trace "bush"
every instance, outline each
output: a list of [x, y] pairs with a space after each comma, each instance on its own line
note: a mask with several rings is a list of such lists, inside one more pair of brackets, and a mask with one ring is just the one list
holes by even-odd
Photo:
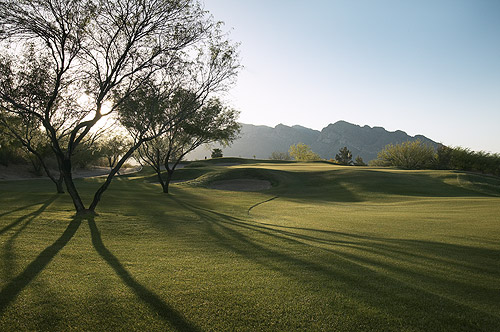
[[283, 161], [291, 160], [291, 156], [286, 152], [282, 152], [274, 151], [276, 152], [272, 152], [271, 156], [268, 158], [271, 160], [285, 160]]
[[82, 143], [78, 145], [73, 155], [73, 159], [72, 163], [73, 167], [78, 168], [86, 168], [98, 165], [102, 165], [102, 157], [97, 146], [93, 146], [89, 144]]
[[436, 158], [434, 148], [421, 142], [420, 140], [414, 141], [407, 141], [397, 145], [389, 144], [383, 150], [379, 152], [376, 160], [371, 164], [379, 166], [393, 166], [408, 169], [415, 169], [430, 168], [434, 166], [436, 162]]
[[321, 159], [319, 155], [312, 151], [310, 147], [307, 145], [303, 143], [299, 143], [295, 145], [291, 145], [289, 149], [289, 155], [298, 161], [314, 161], [319, 160]]
[[483, 151], [475, 152], [465, 148], [458, 147], [456, 148], [448, 148], [447, 152], [449, 155], [449, 159], [445, 159], [446, 163], [443, 168], [476, 172], [480, 172], [485, 174], [500, 175], [500, 155], [487, 153]]
[[492, 154], [482, 151], [476, 152], [466, 148], [458, 147], [453, 148], [442, 145], [439, 145], [435, 154], [433, 147], [422, 144], [419, 140], [411, 142], [405, 142], [401, 144], [395, 145], [390, 144], [380, 151], [376, 160], [370, 162], [371, 165], [378, 166], [395, 166], [409, 169], [422, 168], [453, 169], [452, 170], [468, 171], [500, 176], [500, 154]]
[[358, 156], [357, 156], [354, 162], [354, 165], [357, 166], [367, 166], [367, 164], [363, 161], [362, 157]]
[[0, 127], [0, 164], [6, 166], [10, 164], [19, 164], [28, 162], [24, 157], [24, 153], [21, 144], [17, 141], [6, 135], [6, 134], [2, 132]]

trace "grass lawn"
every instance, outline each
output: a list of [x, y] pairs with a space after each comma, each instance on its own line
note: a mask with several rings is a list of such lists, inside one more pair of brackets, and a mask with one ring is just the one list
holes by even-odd
[[[392, 169], [336, 166], [326, 163], [273, 163], [246, 161], [238, 165], [222, 166], [207, 160], [176, 171], [176, 178], [190, 181], [171, 185], [171, 195], [162, 194], [153, 173], [148, 171], [115, 179], [98, 207], [99, 217], [83, 219], [75, 218], [69, 195], [56, 195], [50, 181], [40, 180], [0, 182], [0, 331], [496, 331], [500, 331], [500, 179], [458, 172], [442, 171], [405, 171]], [[236, 192], [208, 189], [209, 182], [233, 178], [268, 179], [274, 186], [269, 190], [258, 192]], [[77, 183], [87, 203], [101, 179], [77, 179]]]

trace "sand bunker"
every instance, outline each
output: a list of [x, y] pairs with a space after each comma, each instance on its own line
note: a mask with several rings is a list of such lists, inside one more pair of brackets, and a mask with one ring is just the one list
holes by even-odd
[[215, 181], [211, 183], [210, 188], [215, 189], [221, 190], [236, 191], [259, 191], [269, 189], [271, 188], [271, 184], [268, 180], [245, 179], [235, 179], [231, 180], [227, 180]]

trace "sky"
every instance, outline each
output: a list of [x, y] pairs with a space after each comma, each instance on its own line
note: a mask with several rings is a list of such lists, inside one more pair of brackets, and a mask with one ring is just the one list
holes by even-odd
[[391, 131], [402, 130], [413, 136], [420, 134], [449, 146], [458, 146], [500, 154], [500, 1], [496, 0], [280, 0], [204, 0], [205, 7], [217, 20], [224, 21], [224, 29], [229, 32], [230, 39], [240, 43], [239, 51], [243, 67], [238, 76], [238, 81], [226, 97], [229, 103], [241, 112], [239, 121], [250, 124], [274, 126], [280, 123], [287, 125], [300, 125], [319, 130], [341, 119], [358, 125], [379, 126]]

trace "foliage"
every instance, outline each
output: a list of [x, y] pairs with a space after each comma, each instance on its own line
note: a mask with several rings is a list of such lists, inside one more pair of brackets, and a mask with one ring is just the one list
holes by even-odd
[[291, 145], [288, 152], [289, 154], [294, 160], [299, 161], [314, 161], [319, 160], [321, 159], [319, 155], [312, 151], [310, 147], [307, 145], [303, 143], [298, 143], [295, 145]]
[[352, 155], [351, 151], [348, 150], [347, 147], [344, 147], [340, 149], [338, 154], [336, 154], [335, 159], [340, 165], [351, 165], [352, 163]]
[[7, 134], [5, 128], [0, 125], [0, 164], [6, 166], [10, 164], [20, 163], [25, 161], [22, 151], [20, 143]]
[[[223, 105], [219, 98], [211, 98], [204, 104], [202, 100], [197, 99], [196, 94], [183, 89], [173, 101], [162, 107], [170, 107], [169, 115], [174, 116], [181, 114], [187, 114], [176, 121], [176, 125], [167, 130], [160, 136], [144, 143], [138, 150], [138, 154], [141, 160], [152, 167], [156, 172], [164, 193], [168, 193], [169, 185], [176, 167], [187, 154], [202, 145], [217, 142], [224, 145], [230, 144], [239, 134], [240, 126], [237, 120], [238, 112]], [[162, 167], [168, 172], [165, 179], [162, 174]]]
[[282, 160], [287, 161], [292, 159], [289, 153], [288, 152], [284, 152], [274, 151], [269, 158], [271, 160]]
[[487, 153], [483, 151], [476, 152], [468, 149], [459, 147], [452, 148], [444, 147], [439, 155], [439, 149], [438, 154], [440, 162], [440, 167], [446, 169], [451, 169], [469, 171], [500, 176], [500, 154], [495, 154]]
[[355, 158], [354, 165], [357, 166], [367, 166], [367, 164], [363, 161], [362, 157], [358, 156]]
[[[157, 0], [57, 1], [48, 0], [30, 1], [4, 0], [0, 2], [0, 38], [2, 50], [0, 57], [0, 110], [20, 118], [26, 115], [39, 122], [34, 127], [43, 126], [77, 213], [93, 213], [103, 193], [127, 158], [144, 142], [159, 135], [173, 124], [160, 121], [158, 114], [143, 116], [139, 113], [154, 111], [155, 105], [144, 104], [145, 109], [137, 109], [137, 121], [146, 119], [143, 128], [135, 127], [134, 143], [113, 168], [106, 181], [98, 188], [90, 205], [87, 209], [72, 178], [71, 171], [79, 145], [88, 144], [94, 149], [93, 129], [100, 120], [116, 115], [118, 110], [131, 96], [161, 84], [167, 88], [154, 93], [167, 94], [180, 86], [198, 85], [200, 95], [216, 92], [211, 83], [224, 81], [217, 88], [222, 89], [232, 82], [234, 71], [211, 71], [212, 68], [228, 67], [238, 68], [236, 47], [227, 41], [219, 27], [196, 0]], [[88, 150], [80, 147], [80, 153]]]
[[128, 151], [130, 147], [130, 143], [127, 137], [121, 134], [114, 134], [112, 135], [107, 135], [100, 140], [98, 144], [98, 153], [99, 157], [104, 158], [106, 161], [107, 166], [113, 169], [116, 165], [120, 158]]
[[370, 165], [379, 166], [395, 166], [409, 169], [414, 168], [443, 169], [447, 169], [476, 172], [500, 176], [500, 155], [488, 153], [483, 151], [476, 152], [466, 148], [458, 147], [451, 147], [439, 145], [435, 153], [432, 147], [424, 145], [418, 140], [413, 142], [406, 142], [399, 145], [389, 145], [379, 153], [377, 160], [372, 161]]
[[223, 157], [223, 153], [221, 149], [219, 148], [214, 148], [211, 153], [211, 157], [212, 159], [215, 158], [221, 158]]
[[435, 161], [435, 152], [433, 147], [425, 144], [419, 140], [407, 141], [400, 144], [388, 144], [383, 150], [379, 152], [376, 160], [371, 164], [379, 166], [392, 166], [407, 169], [418, 169], [429, 168], [433, 166]]

